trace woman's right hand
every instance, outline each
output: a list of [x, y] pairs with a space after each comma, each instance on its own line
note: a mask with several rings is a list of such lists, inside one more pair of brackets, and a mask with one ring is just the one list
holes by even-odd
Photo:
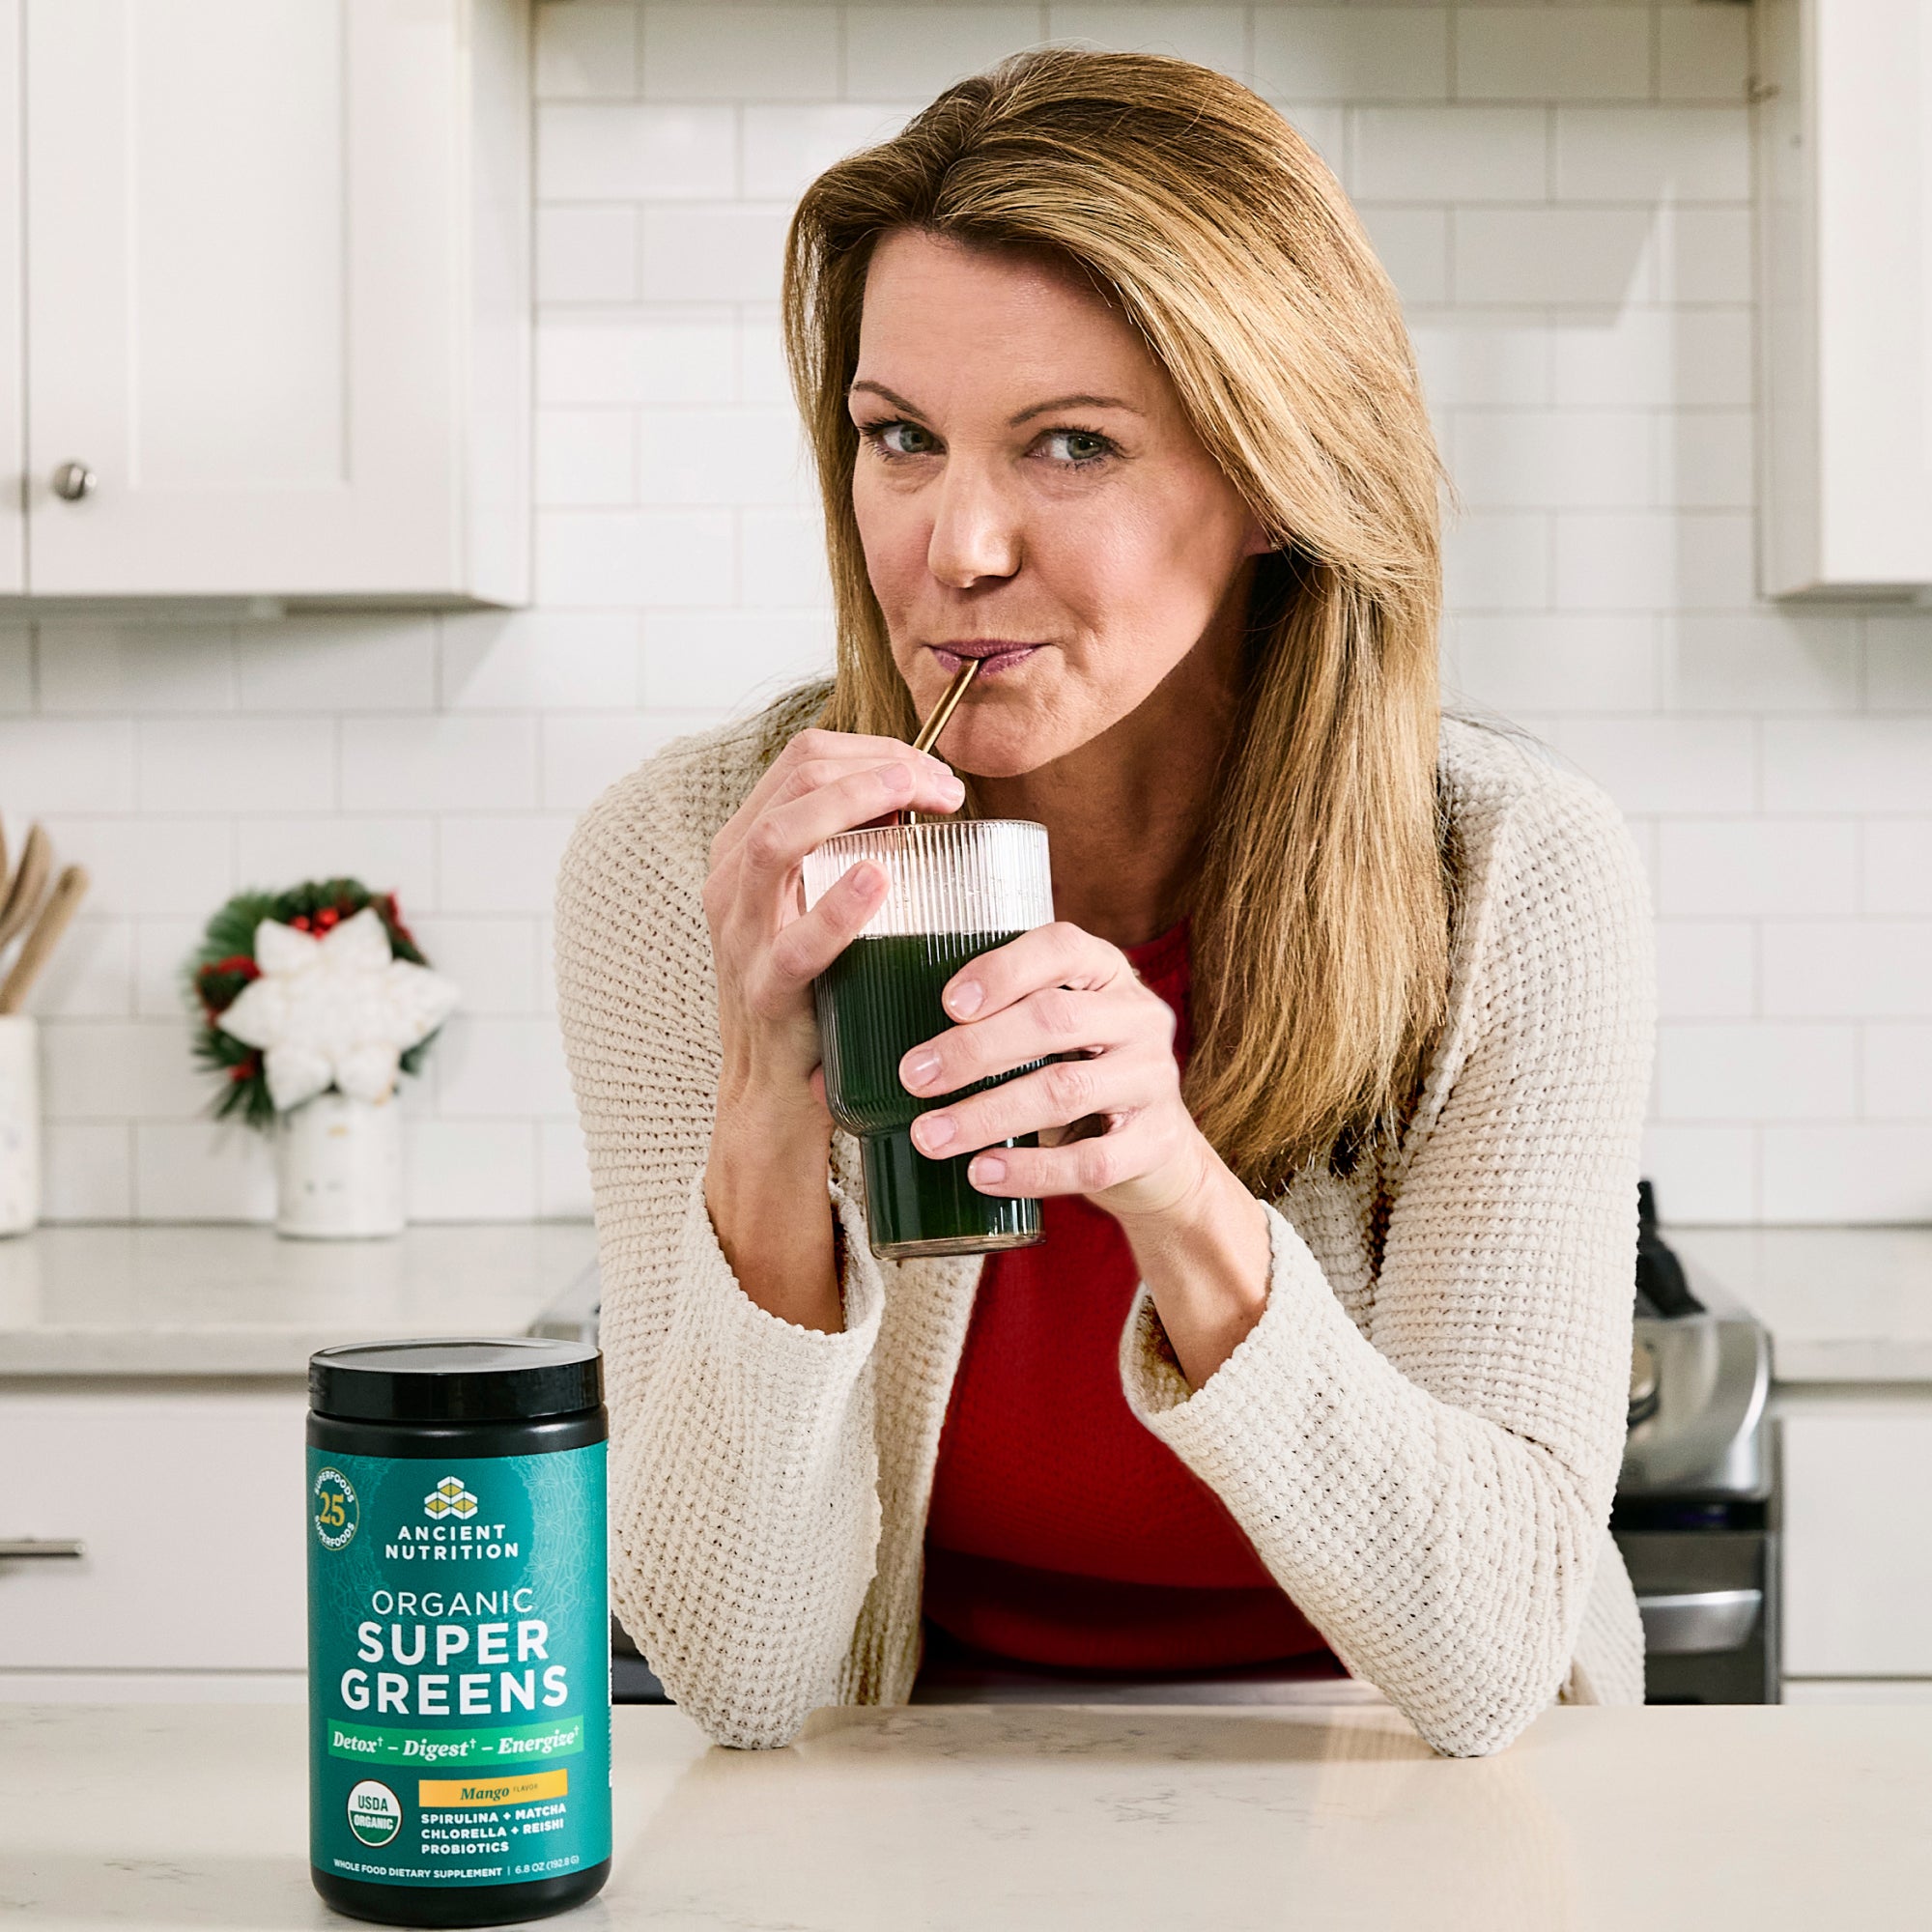
[[702, 897], [712, 941], [723, 1054], [716, 1118], [704, 1184], [705, 1203], [720, 1245], [745, 1293], [770, 1314], [804, 1327], [835, 1333], [843, 1324], [843, 1306], [826, 1187], [831, 1121], [825, 1098], [810, 982], [857, 936], [883, 899], [888, 882], [881, 867], [854, 866], [809, 912], [801, 910], [800, 874], [804, 856], [828, 838], [909, 808], [930, 813], [950, 813], [963, 802], [963, 787], [943, 763], [898, 740], [813, 729], [794, 736], [715, 839]]

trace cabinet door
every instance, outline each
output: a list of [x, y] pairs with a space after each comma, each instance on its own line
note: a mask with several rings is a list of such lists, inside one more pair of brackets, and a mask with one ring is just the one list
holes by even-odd
[[25, 590], [24, 439], [21, 256], [23, 204], [20, 163], [22, 100], [20, 0], [0, 0], [0, 596]]
[[[461, 590], [458, 404], [464, 377], [456, 300], [464, 249], [459, 155], [462, 0], [25, 0], [29, 587], [35, 594], [432, 595]], [[69, 464], [93, 471], [93, 487], [75, 501], [56, 494], [55, 473]]]
[[305, 1392], [188, 1388], [102, 1393], [18, 1391], [17, 1385], [0, 1398], [0, 1539], [82, 1542], [81, 1558], [0, 1560], [0, 1659], [12, 1669], [279, 1670], [305, 1668]]
[[1932, 1676], [1932, 1411], [1872, 1406], [1787, 1414], [1781, 1420], [1784, 1532], [1782, 1658], [1785, 1674], [1803, 1678], [1912, 1678]]

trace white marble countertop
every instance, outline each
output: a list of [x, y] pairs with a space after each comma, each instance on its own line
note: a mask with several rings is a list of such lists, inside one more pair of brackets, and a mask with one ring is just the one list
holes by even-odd
[[263, 1227], [181, 1225], [54, 1227], [0, 1242], [0, 1376], [303, 1376], [311, 1350], [341, 1342], [457, 1333], [522, 1334], [594, 1257], [594, 1233], [587, 1222], [418, 1226], [390, 1240], [324, 1242], [282, 1239]]
[[1690, 1270], [1693, 1292], [1701, 1275], [1722, 1288], [1760, 1319], [1771, 1332], [1774, 1378], [1782, 1383], [1851, 1382], [1932, 1382], [1932, 1228], [1918, 1227], [1667, 1228], [1664, 1236]]
[[[1486, 1761], [1438, 1760], [1388, 1708], [1160, 1710], [949, 1707], [821, 1713], [793, 1748], [770, 1753], [712, 1751], [678, 1711], [623, 1706], [616, 1714], [613, 1876], [602, 1896], [553, 1924], [674, 1932], [1254, 1932], [1340, 1926], [1455, 1932], [1812, 1932], [1835, 1924], [1881, 1932], [1923, 1925], [1932, 1882], [1932, 1712], [1910, 1706], [1551, 1709], [1509, 1750]], [[306, 1868], [304, 1713], [276, 1706], [71, 1707], [0, 1710], [0, 1914], [16, 1932], [75, 1932], [78, 1927], [341, 1927], [310, 1890]]]

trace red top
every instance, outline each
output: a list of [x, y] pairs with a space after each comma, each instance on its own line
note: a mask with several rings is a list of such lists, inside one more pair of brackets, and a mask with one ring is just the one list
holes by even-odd
[[[1326, 1655], [1325, 1642], [1273, 1581], [1225, 1506], [1129, 1410], [1121, 1384], [1117, 1350], [1139, 1274], [1118, 1222], [1082, 1197], [1044, 1202], [1045, 1243], [986, 1258], [942, 1437], [927, 1522], [924, 1613], [939, 1629], [972, 1649], [1026, 1663], [1120, 1671], [1206, 1669]], [[1186, 923], [1126, 953], [1147, 984], [1177, 1012], [1176, 1057], [1184, 1066], [1190, 1044]]]

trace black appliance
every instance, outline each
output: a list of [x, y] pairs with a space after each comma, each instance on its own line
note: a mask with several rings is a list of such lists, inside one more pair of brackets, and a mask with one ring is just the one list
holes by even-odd
[[1691, 1278], [1657, 1230], [1655, 1193], [1647, 1180], [1639, 1185], [1639, 1221], [1628, 1438], [1610, 1524], [1636, 1594], [1645, 1633], [1648, 1703], [1776, 1703], [1778, 1699], [1778, 1534], [1775, 1447], [1769, 1416], [1770, 1343], [1764, 1327], [1713, 1284]]

